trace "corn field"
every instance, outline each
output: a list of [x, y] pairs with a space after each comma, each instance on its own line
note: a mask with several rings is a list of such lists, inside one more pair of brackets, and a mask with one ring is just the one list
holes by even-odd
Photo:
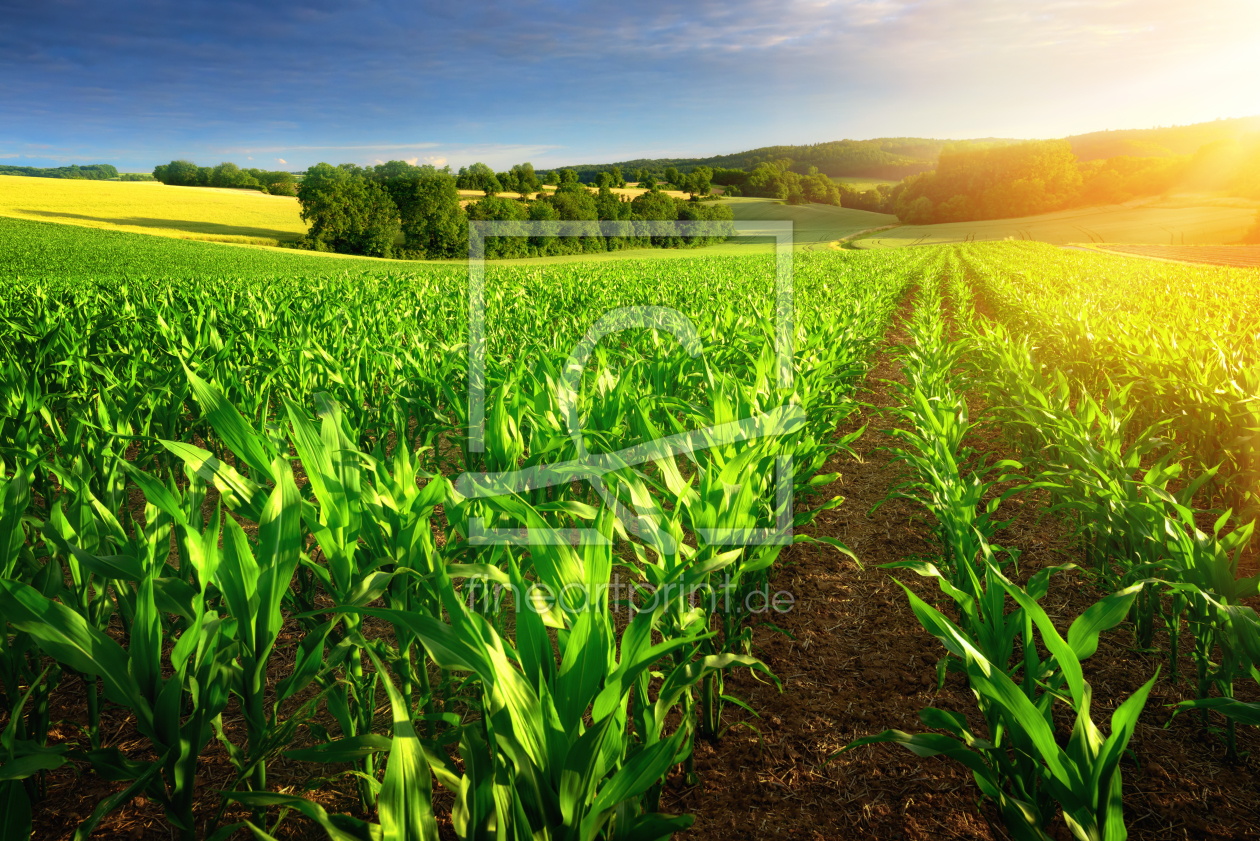
[[[1257, 577], [1239, 577], [1260, 500], [1259, 312], [1254, 272], [1167, 267], [1022, 243], [795, 255], [790, 388], [777, 377], [773, 258], [741, 257], [486, 269], [484, 447], [469, 437], [469, 304], [463, 267], [320, 275], [170, 277], [156, 262], [145, 273], [83, 276], [11, 270], [0, 296], [0, 723], [0, 839], [32, 837], [49, 774], [67, 766], [111, 785], [73, 837], [105, 836], [112, 815], [140, 796], [160, 805], [173, 838], [664, 839], [691, 826], [692, 816], [664, 811], [661, 791], [671, 774], [694, 784], [696, 740], [719, 741], [748, 704], [728, 684], [736, 672], [776, 687], [781, 678], [754, 654], [746, 595], [771, 581], [786, 544], [739, 539], [791, 520], [794, 541], [842, 557], [855, 553], [810, 526], [844, 502], [827, 491], [862, 433], [836, 430], [861, 416], [871, 362], [902, 304], [909, 304], [893, 435], [904, 481], [887, 492], [920, 508], [931, 525], [937, 554], [890, 565], [940, 585], [936, 605], [904, 588], [916, 618], [944, 650], [935, 679], [963, 675], [984, 728], [947, 709], [923, 709], [924, 733], [889, 730], [854, 740], [845, 752], [883, 741], [962, 763], [1015, 839], [1051, 839], [1059, 819], [1081, 841], [1125, 839], [1122, 763], [1157, 680], [1191, 680], [1197, 696], [1178, 710], [1220, 724], [1222, 751], [1237, 756], [1237, 728], [1260, 724], [1260, 706], [1235, 698], [1237, 686], [1260, 679]], [[1069, 522], [1103, 597], [1064, 627], [1039, 604], [1068, 564], [1022, 576], [1018, 550], [997, 545], [999, 504], [1017, 496], [1046, 500], [1046, 515]], [[1167, 662], [1099, 722], [1086, 664], [1104, 635], [1131, 634], [1134, 647], [1153, 652], [1156, 627], [1171, 641]], [[603, 314], [634, 305], [673, 308], [695, 327], [685, 342], [666, 329], [629, 328], [603, 338], [576, 372], [569, 355]], [[336, 813], [267, 775], [277, 763], [310, 763], [309, 790], [334, 782], [352, 786], [358, 808]], [[567, 474], [553, 485], [480, 494], [468, 477], [545, 468]], [[707, 433], [751, 416], [799, 419], [760, 439]], [[74, 691], [83, 698], [70, 738], [51, 716], [50, 697]], [[989, 462], [971, 444], [978, 424], [1001, 428], [1007, 457]], [[233, 778], [206, 795], [204, 754], [225, 750]], [[107, 713], [126, 717], [129, 751], [101, 725]], [[776, 487], [777, 466], [792, 457], [790, 509]], [[680, 453], [664, 444], [681, 435], [704, 444]], [[1178, 674], [1179, 647], [1191, 652], [1195, 674]], [[971, 418], [967, 395], [984, 397], [986, 416]], [[601, 462], [598, 482], [574, 464]], [[1070, 737], [1056, 735], [1056, 715], [1070, 720]]]

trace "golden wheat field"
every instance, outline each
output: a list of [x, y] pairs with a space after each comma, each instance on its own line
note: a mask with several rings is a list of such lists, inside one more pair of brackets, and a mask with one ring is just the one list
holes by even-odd
[[301, 220], [298, 202], [294, 198], [271, 196], [250, 190], [166, 186], [156, 182], [119, 182], [0, 176], [0, 216], [55, 222], [198, 240], [274, 245], [280, 240], [291, 240], [305, 233], [307, 227]]

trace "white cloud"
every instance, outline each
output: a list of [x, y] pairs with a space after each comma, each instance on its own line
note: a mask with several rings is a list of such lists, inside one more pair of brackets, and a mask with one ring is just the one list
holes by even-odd
[[277, 158], [278, 163], [282, 164], [283, 165], [287, 165], [287, 161], [285, 159], [281, 158]]

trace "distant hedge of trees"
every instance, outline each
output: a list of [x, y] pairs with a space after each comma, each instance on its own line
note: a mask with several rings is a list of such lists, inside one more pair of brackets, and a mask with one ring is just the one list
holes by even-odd
[[[468, 254], [468, 224], [470, 220], [498, 221], [556, 220], [578, 222], [687, 220], [729, 222], [733, 220], [729, 206], [671, 197], [656, 188], [632, 199], [612, 193], [611, 176], [594, 192], [579, 182], [576, 173], [566, 169], [551, 175], [557, 183], [554, 193], [541, 192], [543, 178], [527, 163], [498, 174], [483, 165], [472, 165], [453, 175], [448, 167], [416, 166], [397, 160], [373, 167], [320, 163], [307, 170], [296, 193], [310, 231], [295, 244], [297, 248], [403, 259], [459, 258]], [[528, 237], [524, 235], [486, 238], [486, 258], [528, 257], [601, 252], [636, 247], [693, 247], [723, 240], [725, 236], [703, 237], [601, 236], [598, 224], [591, 224], [589, 235], [574, 237]], [[484, 196], [462, 208], [459, 190], [482, 189]], [[405, 241], [400, 249], [394, 244], [400, 233]], [[501, 196], [499, 192], [516, 193], [516, 198]]]
[[1258, 212], [1254, 225], [1244, 236], [1243, 243], [1250, 244], [1260, 244], [1260, 214]]
[[713, 183], [724, 186], [726, 195], [737, 195], [763, 197], [782, 200], [790, 204], [820, 203], [841, 206], [842, 202], [840, 187], [827, 176], [820, 173], [816, 167], [810, 166], [803, 174], [792, 170], [793, 163], [789, 158], [759, 163], [751, 172], [738, 169], [716, 169], [712, 171]]
[[292, 173], [283, 171], [267, 171], [255, 168], [243, 169], [234, 163], [225, 162], [213, 167], [201, 167], [188, 160], [177, 160], [155, 167], [153, 177], [164, 184], [172, 186], [191, 186], [248, 189], [256, 190], [274, 195], [293, 196], [297, 194], [296, 178]]
[[1071, 207], [1122, 203], [1135, 198], [1162, 194], [1174, 189], [1217, 190], [1248, 197], [1260, 197], [1260, 136], [1242, 141], [1222, 140], [1205, 145], [1194, 155], [1162, 157], [1123, 156], [1079, 162], [1068, 140], [1034, 141], [986, 149], [947, 149], [942, 151], [937, 171], [909, 178], [883, 195], [883, 209], [909, 224], [960, 222], [1026, 216], [1058, 211]]
[[[861, 177], [897, 180], [934, 168], [936, 156], [948, 141], [919, 138], [881, 138], [869, 140], [844, 140], [805, 145], [764, 147], [734, 154], [700, 158], [678, 159], [640, 159], [612, 164], [581, 165], [572, 167], [583, 183], [597, 184], [600, 173], [617, 167], [627, 174], [646, 169], [659, 179], [665, 168], [672, 167], [686, 172], [699, 165], [715, 169], [736, 169], [750, 172], [763, 163], [790, 159], [797, 174], [806, 175], [811, 166], [829, 177]], [[993, 140], [988, 142], [1001, 143], [1014, 141]]]
[[[0, 174], [22, 176], [90, 180], [104, 180], [119, 179], [120, 175], [114, 165], [104, 164], [94, 165], [71, 165], [66, 167], [42, 168], [0, 165]], [[124, 177], [122, 180], [131, 180]]]

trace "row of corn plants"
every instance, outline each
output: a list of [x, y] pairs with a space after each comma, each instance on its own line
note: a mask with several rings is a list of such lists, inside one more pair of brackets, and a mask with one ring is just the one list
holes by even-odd
[[[1175, 404], [1156, 417], [1139, 391], [1147, 386], [1141, 361], [1126, 368], [1119, 362], [1102, 384], [1073, 375], [1088, 366], [1088, 360], [1076, 358], [1073, 368], [1063, 368], [1062, 347], [1048, 354], [1040, 343], [1056, 344], [1057, 337], [1044, 338], [1024, 324], [1020, 335], [1000, 322], [970, 316], [962, 322], [971, 348], [974, 378], [986, 393], [1014, 448], [1036, 479], [1032, 486], [1048, 491], [1052, 510], [1062, 512], [1075, 525], [1089, 566], [1096, 571], [1101, 586], [1108, 590], [1142, 586], [1129, 611], [1137, 650], [1156, 652], [1155, 633], [1160, 624], [1168, 631], [1170, 679], [1180, 680], [1179, 662], [1184, 633], [1190, 631], [1196, 699], [1182, 705], [1200, 709], [1205, 724], [1212, 708], [1226, 715], [1226, 757], [1237, 761], [1236, 723], [1260, 721], [1256, 705], [1235, 700], [1234, 685], [1239, 678], [1258, 678], [1260, 627], [1255, 612], [1242, 601], [1257, 595], [1260, 576], [1239, 577], [1239, 562], [1253, 535], [1254, 520], [1241, 521], [1233, 509], [1202, 509], [1203, 500], [1231, 498], [1249, 504], [1246, 476], [1235, 473], [1229, 482], [1242, 484], [1225, 495], [1202, 493], [1231, 463], [1203, 464], [1199, 437], [1184, 435], [1187, 418]], [[969, 286], [960, 271], [955, 277], [956, 296], [971, 314]], [[969, 267], [978, 263], [970, 253], [964, 255]], [[1163, 329], [1179, 330], [1176, 322]]]
[[[815, 255], [796, 260], [791, 386], [780, 387], [770, 260], [712, 259], [487, 272], [484, 446], [468, 438], [467, 305], [457, 271], [434, 267], [411, 275], [207, 280], [195, 286], [149, 278], [13, 282], [0, 297], [0, 618], [0, 800], [5, 838], [27, 838], [50, 781], [72, 770], [116, 785], [76, 830], [84, 839], [137, 795], [160, 805], [180, 838], [274, 837], [281, 822], [299, 814], [334, 838], [435, 839], [440, 818], [461, 838], [666, 838], [692, 819], [661, 813], [662, 786], [674, 770], [694, 780], [693, 741], [723, 735], [728, 671], [741, 667], [774, 681], [752, 652], [750, 599], [789, 542], [748, 538], [807, 525], [838, 500], [812, 497], [834, 478], [825, 465], [853, 441], [834, 432], [919, 255]], [[565, 359], [604, 311], [641, 303], [671, 306], [690, 328], [622, 330], [597, 344], [577, 375]], [[309, 786], [344, 781], [359, 802], [351, 813], [333, 813], [272, 781], [276, 761], [311, 762]], [[198, 792], [208, 750], [227, 756], [235, 778], [208, 798]], [[562, 479], [538, 486], [493, 484], [486, 475], [538, 468]], [[53, 699], [78, 695], [75, 716], [53, 728]], [[106, 719], [132, 728], [142, 749], [124, 752]], [[449, 816], [434, 812], [434, 781], [455, 798]], [[729, 433], [748, 417], [762, 418], [764, 437]], [[775, 480], [790, 461], [789, 492]]]
[[1121, 394], [1125, 413], [1133, 413], [1133, 432], [1164, 422], [1160, 433], [1177, 441], [1189, 474], [1196, 476], [1212, 471], [1199, 488], [1204, 507], [1231, 507], [1244, 522], [1260, 514], [1260, 308], [1256, 304], [1254, 272], [1206, 266], [1179, 266], [1061, 249], [1034, 243], [1005, 243], [964, 248], [966, 267], [993, 316], [1018, 336], [1034, 341], [1039, 361], [1064, 375], [1070, 383], [1104, 401], [1112, 394]]
[[[1045, 840], [1058, 813], [1077, 839], [1125, 838], [1120, 762], [1154, 682], [1154, 677], [1116, 709], [1105, 737], [1092, 718], [1092, 691], [1080, 664], [1096, 651], [1100, 634], [1121, 622], [1141, 586], [1127, 587], [1095, 604], [1073, 622], [1065, 639], [1039, 603], [1049, 590], [1051, 575], [1071, 565], [1040, 570], [1022, 585], [1016, 583], [1018, 552], [995, 545], [992, 538], [1004, 525], [993, 517], [1004, 496], [996, 487], [1022, 466], [1008, 461], [986, 466], [964, 442], [971, 425], [964, 396], [956, 390], [957, 369], [969, 346], [966, 337], [950, 341], [938, 275], [957, 269], [957, 256], [942, 254], [921, 278], [914, 314], [908, 325], [911, 341], [902, 352], [904, 383], [894, 384], [901, 397], [894, 453], [908, 468], [909, 478], [893, 495], [917, 501], [930, 514], [940, 549], [939, 564], [907, 560], [889, 565], [935, 580], [953, 603], [954, 619], [902, 585], [921, 624], [943, 643], [948, 655], [940, 661], [938, 686], [943, 687], [947, 670], [962, 672], [975, 699], [983, 729], [963, 715], [930, 707], [919, 714], [925, 726], [944, 732], [911, 734], [895, 729], [854, 741], [845, 751], [876, 743], [898, 743], [918, 755], [951, 757], [971, 770], [983, 797], [996, 804], [1013, 838]], [[1056, 711], [1071, 719], [1071, 737], [1062, 745], [1056, 738]]]

